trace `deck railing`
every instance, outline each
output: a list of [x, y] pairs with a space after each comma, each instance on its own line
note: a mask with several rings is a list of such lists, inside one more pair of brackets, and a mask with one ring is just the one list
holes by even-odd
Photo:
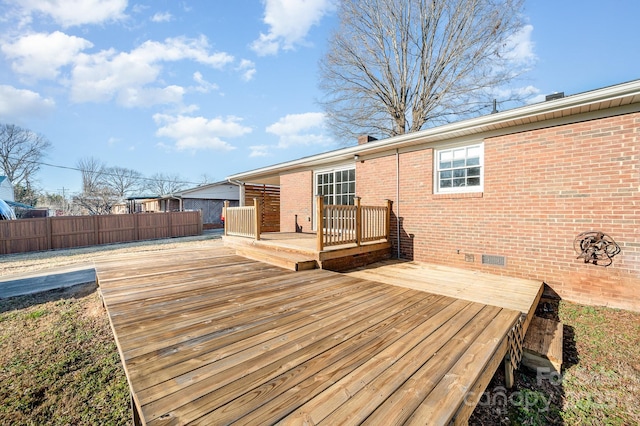
[[[361, 206], [360, 197], [355, 197], [355, 205], [324, 205], [322, 196], [316, 197], [318, 223], [317, 238], [317, 251], [323, 251], [325, 247], [352, 244], [359, 246], [363, 243], [385, 239], [390, 240], [391, 201], [387, 200], [386, 206]], [[254, 205], [242, 207], [229, 207], [229, 201], [225, 202], [223, 214], [225, 235], [246, 237], [260, 240], [261, 215], [259, 201], [254, 198]]]
[[355, 197], [355, 205], [325, 205], [323, 196], [316, 196], [316, 202], [317, 210], [316, 214], [319, 219], [317, 235], [317, 250], [322, 251], [325, 247], [355, 243], [359, 247], [362, 243], [384, 239], [389, 239], [390, 225], [391, 201], [387, 200], [387, 206], [361, 206], [360, 197]]
[[225, 201], [223, 213], [224, 223], [224, 235], [248, 237], [260, 240], [261, 226], [261, 221], [258, 219], [261, 218], [260, 204], [258, 199], [254, 199], [254, 206], [233, 207], [229, 207], [229, 202]]

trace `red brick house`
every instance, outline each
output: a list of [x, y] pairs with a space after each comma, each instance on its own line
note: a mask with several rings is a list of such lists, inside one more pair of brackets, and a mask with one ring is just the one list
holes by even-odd
[[640, 311], [640, 79], [631, 82], [462, 121], [382, 140], [362, 137], [358, 145], [230, 176], [233, 181], [281, 185], [280, 224], [282, 232], [314, 230], [314, 195], [319, 194], [334, 204], [352, 204], [354, 196], [360, 196], [364, 205], [383, 205], [385, 198], [393, 201], [392, 232], [393, 254], [398, 257], [544, 281], [563, 298], [587, 304], [612, 306]]

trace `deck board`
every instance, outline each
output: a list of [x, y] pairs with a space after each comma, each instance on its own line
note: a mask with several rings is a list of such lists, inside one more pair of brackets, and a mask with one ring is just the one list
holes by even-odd
[[521, 314], [518, 310], [388, 284], [322, 270], [293, 272], [238, 256], [226, 248], [220, 246], [187, 251], [178, 249], [159, 254], [111, 257], [95, 263], [101, 291], [138, 412], [144, 424], [223, 424], [233, 422], [260, 424], [358, 424], [366, 422], [370, 424], [400, 424], [418, 419], [419, 423], [445, 424], [464, 412], [464, 422], [470, 411], [464, 409], [465, 389], [474, 389], [493, 373], [506, 351], [506, 337]]
[[462, 299], [519, 311], [528, 317], [532, 316], [543, 289], [543, 283], [539, 281], [492, 274], [440, 265], [419, 262], [391, 259], [362, 267], [349, 271], [348, 275], [360, 278]]

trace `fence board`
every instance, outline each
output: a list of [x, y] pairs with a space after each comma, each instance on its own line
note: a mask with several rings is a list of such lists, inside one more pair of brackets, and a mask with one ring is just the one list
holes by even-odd
[[280, 232], [280, 187], [267, 185], [257, 185], [247, 184], [245, 187], [245, 205], [249, 206], [254, 204], [254, 198], [259, 199], [261, 210], [261, 228], [262, 232]]
[[0, 254], [6, 254], [90, 246], [94, 245], [174, 237], [198, 235], [202, 234], [202, 217], [200, 211], [189, 211], [186, 212], [152, 213], [123, 215], [79, 216], [41, 218], [0, 221]]

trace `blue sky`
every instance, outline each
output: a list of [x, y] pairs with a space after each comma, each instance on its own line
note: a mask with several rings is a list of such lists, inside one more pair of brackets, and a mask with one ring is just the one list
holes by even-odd
[[[325, 127], [323, 114], [316, 102], [321, 95], [317, 87], [317, 63], [323, 54], [329, 34], [337, 23], [335, 0], [206, 0], [194, 1], [156, 0], [138, 1], [116, 0], [0, 0], [0, 122], [16, 124], [47, 136], [53, 146], [45, 162], [73, 168], [79, 159], [92, 156], [109, 165], [134, 169], [149, 177], [154, 173], [177, 174], [187, 182], [218, 181], [232, 174], [338, 148], [346, 141], [335, 141]], [[563, 91], [568, 95], [640, 78], [640, 59], [637, 29], [640, 4], [637, 0], [526, 0], [524, 14], [527, 25], [516, 41], [518, 54], [531, 67], [519, 83], [536, 101], [553, 92]], [[72, 170], [43, 166], [38, 175], [40, 188], [55, 193], [79, 191], [80, 173]]]

